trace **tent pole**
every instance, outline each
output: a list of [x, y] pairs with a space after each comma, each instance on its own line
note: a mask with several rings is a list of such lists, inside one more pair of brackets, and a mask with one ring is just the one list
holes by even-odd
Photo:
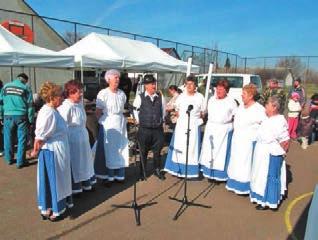
[[187, 71], [186, 76], [188, 77], [191, 73], [192, 62], [192, 58], [190, 58], [192, 57], [188, 58], [187, 67]]
[[34, 80], [34, 92], [37, 92], [36, 77], [36, 70], [34, 66], [33, 70]]
[[13, 80], [13, 67], [10, 67], [10, 73], [11, 83]]
[[82, 57], [80, 62], [81, 72], [81, 83], [84, 84], [83, 71], [83, 66]]

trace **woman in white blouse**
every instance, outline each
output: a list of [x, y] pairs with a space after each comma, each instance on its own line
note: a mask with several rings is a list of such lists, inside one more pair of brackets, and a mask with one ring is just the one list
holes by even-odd
[[[201, 144], [200, 130], [200, 126], [203, 122], [202, 117], [204, 109], [204, 96], [200, 93], [196, 92], [196, 79], [192, 75], [187, 77], [186, 84], [186, 91], [179, 96], [176, 101], [176, 108], [178, 117], [174, 133], [170, 143], [164, 170], [165, 171], [175, 176], [181, 177], [185, 177], [186, 169], [187, 166], [187, 177], [192, 178], [197, 178], [199, 175], [199, 148]], [[188, 155], [188, 167], [186, 164], [187, 137], [186, 135], [188, 123], [188, 116], [187, 111], [192, 104], [192, 109], [189, 114], [190, 118], [190, 127]]]
[[250, 194], [250, 183], [252, 159], [255, 145], [257, 131], [261, 123], [265, 120], [266, 116], [264, 107], [254, 100], [257, 93], [256, 85], [252, 84], [248, 84], [243, 87], [242, 94], [242, 100], [243, 104], [240, 105], [235, 114], [234, 119], [234, 129], [231, 146], [231, 150], [229, 163], [227, 172], [228, 176], [226, 187], [227, 189], [236, 193], [237, 194]]
[[82, 100], [82, 84], [75, 80], [69, 80], [64, 86], [64, 97], [67, 97], [62, 104], [58, 109], [59, 112], [65, 121], [68, 127], [68, 137], [70, 148], [71, 163], [72, 175], [72, 188], [73, 194], [77, 194], [83, 191], [88, 191], [92, 190], [92, 184], [91, 179], [94, 175], [94, 165], [91, 148], [90, 148], [88, 132], [86, 128], [86, 115]]
[[256, 143], [253, 160], [251, 178], [251, 187], [250, 198], [251, 202], [257, 203], [256, 210], [263, 210], [267, 208], [276, 210], [286, 190], [286, 164], [284, 160], [284, 155], [286, 154], [289, 144], [289, 138], [287, 121], [283, 115], [279, 114], [280, 110], [280, 103], [278, 98], [274, 96], [269, 98], [265, 107], [268, 118], [263, 121], [258, 130], [256, 139]]
[[227, 181], [227, 168], [230, 155], [230, 149], [233, 132], [233, 117], [237, 108], [237, 104], [234, 99], [227, 95], [230, 87], [229, 82], [225, 79], [217, 81], [215, 95], [209, 99], [207, 108], [208, 112], [208, 120], [205, 129], [201, 150], [200, 159], [199, 159], [201, 170], [204, 176], [210, 179], [221, 181]]
[[37, 178], [37, 194], [38, 204], [43, 220], [48, 219], [51, 221], [56, 221], [60, 219], [61, 214], [65, 211], [67, 206], [71, 208], [72, 204], [67, 204], [67, 197], [72, 196], [70, 160], [70, 156], [67, 132], [67, 125], [57, 110], [57, 108], [63, 100], [61, 87], [52, 83], [47, 82], [41, 87], [40, 94], [42, 98], [46, 103], [41, 109], [38, 114], [36, 124], [34, 148], [32, 154], [35, 157], [39, 151]]
[[115, 180], [119, 182], [123, 182], [125, 178], [125, 167], [127, 167], [129, 163], [129, 157], [128, 144], [126, 120], [123, 114], [124, 109], [124, 105], [126, 101], [126, 95], [122, 90], [118, 89], [120, 73], [116, 70], [107, 70], [105, 76], [105, 80], [108, 82], [109, 86], [98, 93], [96, 101], [96, 114], [99, 121], [99, 131], [96, 150], [95, 161], [95, 173], [97, 178], [108, 180], [108, 185]]

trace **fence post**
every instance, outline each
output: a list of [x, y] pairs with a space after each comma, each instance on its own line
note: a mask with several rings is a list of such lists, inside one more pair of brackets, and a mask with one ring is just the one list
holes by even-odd
[[159, 47], [159, 39], [157, 37], [156, 41], [157, 39], [157, 47]]
[[78, 24], [74, 23], [74, 43], [78, 42], [77, 41], [77, 25]]
[[247, 62], [247, 58], [245, 57], [244, 69], [244, 73], [246, 73]]
[[235, 55], [235, 73], [237, 73], [237, 65], [238, 55]]

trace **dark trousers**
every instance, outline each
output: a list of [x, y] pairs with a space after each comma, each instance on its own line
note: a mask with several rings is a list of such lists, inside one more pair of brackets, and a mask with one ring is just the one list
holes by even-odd
[[147, 160], [147, 156], [149, 151], [152, 150], [153, 154], [154, 168], [157, 169], [162, 169], [162, 166], [160, 153], [164, 143], [164, 134], [163, 129], [162, 127], [156, 128], [148, 128], [140, 127], [137, 134], [137, 139], [139, 144], [141, 157], [144, 163], [145, 169], [146, 171]]

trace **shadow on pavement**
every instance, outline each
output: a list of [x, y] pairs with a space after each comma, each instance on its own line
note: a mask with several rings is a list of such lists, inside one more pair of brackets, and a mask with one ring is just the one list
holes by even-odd
[[287, 240], [293, 240], [300, 239], [304, 239], [305, 236], [306, 226], [308, 215], [309, 210], [311, 202], [311, 200], [310, 200], [306, 207], [298, 219], [296, 224], [294, 228], [293, 229], [292, 233], [287, 237]]

